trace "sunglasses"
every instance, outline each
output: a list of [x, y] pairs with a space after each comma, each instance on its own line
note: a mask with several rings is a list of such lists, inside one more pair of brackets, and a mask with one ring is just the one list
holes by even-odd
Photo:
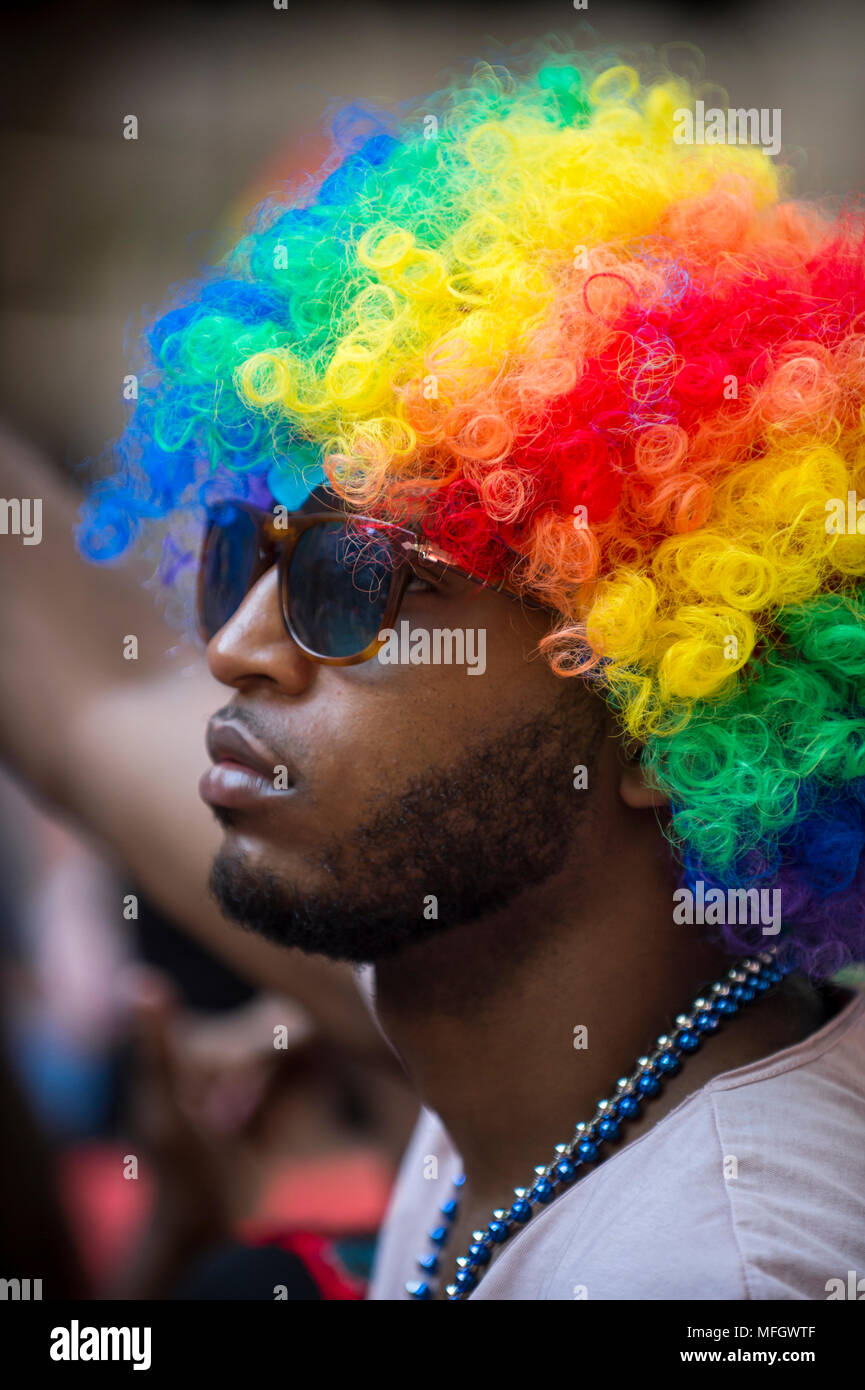
[[372, 659], [385, 643], [378, 633], [394, 626], [404, 595], [414, 577], [436, 584], [448, 573], [457, 574], [481, 586], [518, 596], [507, 582], [494, 582], [450, 563], [412, 529], [360, 515], [333, 512], [276, 514], [241, 501], [227, 501], [209, 509], [198, 574], [198, 623], [206, 643], [228, 622], [259, 579], [276, 564], [282, 621], [292, 639], [308, 657], [323, 664], [348, 665]]

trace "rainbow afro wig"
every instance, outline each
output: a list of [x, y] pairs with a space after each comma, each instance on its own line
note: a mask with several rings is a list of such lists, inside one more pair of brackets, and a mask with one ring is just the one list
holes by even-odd
[[[107, 560], [127, 549], [145, 522], [162, 519], [167, 576], [193, 562], [188, 525], [217, 496], [293, 505], [323, 479], [351, 508], [416, 523], [458, 563], [475, 570], [511, 564], [513, 580], [556, 611], [542, 650], [560, 675], [589, 677], [608, 700], [671, 808], [667, 829], [687, 885], [781, 887], [783, 924], [777, 943], [816, 978], [865, 957], [865, 535], [857, 532], [855, 497], [865, 496], [865, 230], [858, 210], [831, 213], [789, 197], [785, 172], [755, 145], [678, 143], [677, 113], [694, 107], [695, 91], [655, 60], [651, 71], [545, 46], [511, 70], [487, 65], [395, 115], [355, 106], [332, 121], [333, 155], [316, 179], [268, 198], [252, 215], [238, 244], [150, 323], [137, 403], [113, 452], [113, 472], [90, 491], [79, 541], [88, 557]], [[759, 925], [726, 925], [717, 937], [732, 953], [766, 946]]]

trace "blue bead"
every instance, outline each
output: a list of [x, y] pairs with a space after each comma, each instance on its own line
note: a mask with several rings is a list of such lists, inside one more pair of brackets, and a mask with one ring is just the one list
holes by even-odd
[[714, 1007], [718, 1013], [725, 1016], [729, 1016], [735, 1014], [738, 1010], [738, 1006], [730, 997], [722, 997], [717, 1000]]
[[717, 1015], [710, 1011], [703, 1011], [696, 1016], [694, 1021], [696, 1027], [700, 1033], [708, 1033], [713, 1032], [718, 1028], [719, 1022]]
[[596, 1144], [592, 1140], [585, 1139], [580, 1141], [577, 1147], [577, 1151], [580, 1157], [584, 1162], [589, 1163], [594, 1162], [598, 1156], [598, 1149]]
[[464, 1174], [460, 1174], [453, 1181], [453, 1186], [456, 1188], [462, 1188], [466, 1182], [466, 1178]]
[[517, 1200], [510, 1209], [510, 1216], [513, 1220], [522, 1224], [528, 1221], [532, 1215], [531, 1205], [526, 1200]]
[[770, 986], [769, 980], [762, 974], [761, 974], [753, 978], [752, 983], [753, 988], [759, 993], [766, 992]]
[[452, 1220], [458, 1210], [458, 1204], [455, 1200], [451, 1199], [440, 1204], [440, 1211], [448, 1220]]
[[470, 1290], [474, 1288], [477, 1283], [477, 1276], [473, 1270], [469, 1269], [462, 1269], [456, 1275], [454, 1281], [461, 1290]]
[[480, 1243], [474, 1243], [469, 1246], [468, 1253], [473, 1266], [483, 1267], [490, 1263], [491, 1253], [487, 1245]]
[[651, 1073], [647, 1073], [639, 1077], [637, 1084], [637, 1088], [642, 1095], [649, 1097], [655, 1096], [660, 1090], [660, 1083], [656, 1077]]
[[554, 1172], [557, 1179], [563, 1184], [567, 1184], [575, 1179], [577, 1170], [574, 1164], [568, 1158], [562, 1158], [555, 1166]]
[[612, 1141], [617, 1139], [620, 1134], [620, 1125], [614, 1118], [603, 1118], [598, 1125], [598, 1130], [599, 1134], [602, 1139]]
[[429, 1286], [425, 1281], [408, 1282], [405, 1287], [411, 1297], [420, 1300], [425, 1300], [431, 1298], [431, 1291]]
[[507, 1239], [508, 1233], [508, 1226], [505, 1222], [497, 1221], [492, 1221], [488, 1228], [488, 1233], [490, 1240], [497, 1244], [503, 1243]]
[[429, 1231], [429, 1239], [435, 1244], [440, 1246], [444, 1244], [449, 1233], [449, 1228], [441, 1226]]
[[658, 1068], [667, 1075], [674, 1075], [680, 1068], [680, 1063], [678, 1058], [674, 1053], [666, 1052], [659, 1057], [657, 1064]]
[[639, 1100], [635, 1097], [631, 1096], [623, 1096], [616, 1102], [616, 1109], [619, 1116], [627, 1119], [632, 1118], [639, 1114], [640, 1110]]
[[430, 1274], [434, 1274], [438, 1272], [439, 1264], [438, 1256], [434, 1254], [427, 1254], [418, 1258], [418, 1264], [424, 1271]]
[[536, 1183], [531, 1194], [532, 1200], [542, 1204], [545, 1204], [551, 1201], [555, 1195], [555, 1190], [553, 1184], [547, 1179], [543, 1178]]
[[674, 1037], [674, 1042], [679, 1049], [685, 1052], [693, 1052], [700, 1046], [700, 1035], [695, 1029], [687, 1028], [679, 1030]]

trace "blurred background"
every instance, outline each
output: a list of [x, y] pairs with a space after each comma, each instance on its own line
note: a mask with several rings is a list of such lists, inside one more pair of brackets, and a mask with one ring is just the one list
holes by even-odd
[[[113, 0], [5, 5], [0, 62], [0, 153], [4, 193], [0, 245], [0, 416], [70, 477], [122, 429], [121, 384], [140, 323], [182, 282], [229, 245], [251, 207], [284, 180], [314, 172], [327, 150], [321, 113], [355, 99], [385, 105], [434, 89], [451, 66], [506, 58], [509, 47], [551, 31], [585, 44], [674, 44], [686, 66], [702, 51], [707, 78], [726, 91], [731, 106], [781, 108], [784, 161], [795, 166], [800, 193], [836, 199], [865, 187], [864, 6], [851, 0], [756, 0], [699, 7], [615, 0], [521, 4], [311, 4], [235, 3], [119, 5]], [[198, 1250], [223, 1238], [223, 1256], [185, 1286], [198, 1296], [269, 1297], [283, 1267], [263, 1265], [263, 1294], [237, 1250], [292, 1248], [330, 1252], [328, 1297], [360, 1297], [397, 1158], [415, 1110], [394, 1077], [369, 1071], [325, 1042], [304, 1009], [273, 997], [197, 943], [141, 896], [137, 918], [126, 920], [116, 906], [130, 886], [102, 856], [5, 778], [0, 781], [0, 945], [5, 1046], [0, 1091], [17, 1140], [5, 1148], [0, 1184], [17, 1195], [3, 1210], [5, 1259], [27, 1246], [53, 1278], [45, 1297], [109, 1290], [146, 1235], [159, 1176], [123, 1174], [143, 1045], [147, 1086], [160, 1087], [160, 1021], [182, 1019], [186, 1065], [199, 1106], [208, 1110], [211, 1153], [174, 1146], [171, 1160], [201, 1177], [203, 1163], [231, 1158], [232, 1211], [201, 1216], [205, 1239], [188, 1239], [187, 1275]], [[126, 1285], [137, 1296], [162, 1296], [183, 1287], [176, 1273], [149, 1287]], [[290, 1022], [287, 1050], [275, 1064], [270, 1038], [273, 1020]], [[134, 999], [144, 1010], [136, 1041], [124, 1027]], [[138, 117], [138, 140], [122, 138], [127, 115]]]

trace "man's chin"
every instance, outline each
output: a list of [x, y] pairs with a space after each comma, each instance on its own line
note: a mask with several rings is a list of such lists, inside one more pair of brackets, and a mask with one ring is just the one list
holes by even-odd
[[402, 948], [442, 929], [438, 922], [419, 922], [408, 912], [384, 901], [365, 902], [348, 898], [345, 894], [304, 891], [237, 845], [235, 836], [228, 836], [212, 865], [209, 889], [224, 916], [280, 946], [355, 964], [373, 963], [398, 953]]

